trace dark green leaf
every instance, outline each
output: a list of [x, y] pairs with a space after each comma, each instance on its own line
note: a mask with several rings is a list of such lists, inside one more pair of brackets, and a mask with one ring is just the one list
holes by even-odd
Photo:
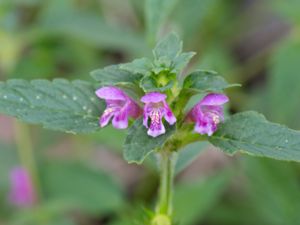
[[142, 76], [139, 74], [135, 74], [122, 69], [120, 69], [119, 65], [111, 65], [113, 66], [109, 66], [102, 69], [95, 70], [91, 72], [91, 76], [97, 81], [98, 81], [103, 85], [115, 85], [120, 84], [133, 83], [140, 79]]
[[80, 209], [86, 212], [98, 215], [101, 213], [107, 213], [120, 208], [124, 202], [123, 201], [122, 191], [116, 182], [111, 179], [108, 175], [103, 172], [93, 170], [85, 166], [78, 163], [53, 163], [51, 164], [46, 164], [42, 169], [41, 177], [44, 184], [45, 189], [44, 191], [47, 198], [67, 203], [72, 205], [74, 209]]
[[219, 126], [218, 130], [209, 140], [212, 144], [224, 150], [226, 153], [233, 154], [239, 151], [245, 153], [255, 156], [262, 156], [281, 160], [296, 161], [300, 161], [300, 131], [293, 130], [281, 125], [269, 122], [260, 114], [251, 111], [236, 114]]
[[145, 76], [140, 82], [140, 87], [146, 92], [152, 92], [154, 91], [163, 92], [173, 87], [174, 83], [174, 81], [170, 80], [165, 86], [161, 86], [161, 87], [158, 85], [156, 79], [151, 76]]
[[175, 126], [169, 126], [165, 123], [166, 129], [166, 133], [155, 138], [152, 137], [147, 134], [147, 129], [143, 126], [142, 119], [138, 119], [140, 120], [136, 120], [134, 124], [130, 128], [128, 132], [128, 134], [124, 144], [124, 158], [130, 163], [136, 163], [141, 164], [143, 161], [149, 154], [163, 146], [163, 145], [168, 139], [175, 131]]
[[139, 58], [141, 59], [136, 59], [133, 61], [129, 63], [121, 64], [120, 67], [121, 69], [129, 72], [134, 74], [139, 73], [139, 74], [148, 75], [151, 73], [152, 65], [151, 61], [149, 59], [145, 58]]
[[222, 92], [224, 89], [232, 87], [239, 86], [238, 84], [229, 84], [224, 78], [214, 71], [199, 70], [192, 73], [186, 77], [183, 84], [183, 88], [187, 90], [189, 90], [196, 93], [211, 92]]
[[0, 83], [0, 112], [12, 116], [16, 117], [23, 121], [35, 124], [41, 124], [46, 128], [73, 133], [86, 133], [95, 131], [99, 128], [98, 119], [104, 107], [104, 103], [96, 97], [94, 87], [89, 82], [77, 81], [70, 82], [63, 79], [56, 79], [51, 82], [47, 80], [34, 80], [30, 82], [23, 80], [8, 80], [10, 81]]

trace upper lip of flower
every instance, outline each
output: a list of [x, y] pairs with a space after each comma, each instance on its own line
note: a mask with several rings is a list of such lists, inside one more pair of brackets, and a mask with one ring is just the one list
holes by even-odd
[[127, 128], [128, 124], [128, 117], [137, 118], [140, 114], [140, 109], [138, 105], [128, 96], [121, 90], [117, 88], [112, 86], [102, 87], [96, 91], [96, 95], [100, 98], [106, 100], [107, 107], [104, 111], [100, 119], [100, 124], [102, 128], [107, 125], [112, 117], [113, 117], [112, 123], [115, 128], [119, 129], [123, 129]]
[[201, 100], [201, 101], [194, 106], [188, 115], [189, 118], [196, 123], [195, 126], [195, 131], [201, 134], [208, 134], [209, 136], [213, 134], [217, 129], [217, 125], [224, 119], [223, 112], [223, 104], [224, 104], [229, 101], [229, 99], [226, 95], [222, 94], [212, 93], [207, 95]]

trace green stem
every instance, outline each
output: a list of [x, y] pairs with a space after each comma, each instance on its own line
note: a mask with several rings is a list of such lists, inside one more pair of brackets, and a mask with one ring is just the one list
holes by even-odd
[[36, 195], [39, 200], [40, 195], [39, 188], [39, 182], [38, 178], [37, 167], [35, 161], [33, 149], [31, 141], [30, 132], [29, 126], [18, 121], [16, 121], [15, 124], [15, 135], [18, 152], [21, 164], [28, 172], [31, 178], [36, 191]]
[[173, 191], [174, 173], [176, 160], [177, 156], [176, 153], [174, 153], [167, 151], [162, 150], [160, 154], [160, 164], [161, 174], [159, 196], [159, 201], [157, 207], [157, 213], [160, 214], [166, 215], [169, 217], [173, 216], [172, 215], [172, 203]]

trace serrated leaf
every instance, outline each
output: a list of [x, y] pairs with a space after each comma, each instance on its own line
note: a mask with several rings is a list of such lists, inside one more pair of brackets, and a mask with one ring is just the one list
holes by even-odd
[[151, 76], [145, 76], [140, 82], [140, 87], [146, 92], [155, 92], [153, 91], [163, 92], [173, 87], [174, 83], [173, 79], [172, 81], [171, 79], [166, 85], [161, 87], [158, 85], [156, 79]]
[[186, 77], [183, 84], [183, 88], [187, 90], [187, 89], [191, 91], [196, 93], [211, 92], [222, 92], [224, 89], [237, 86], [241, 86], [238, 84], [229, 84], [224, 78], [214, 71], [199, 70], [192, 73]]
[[152, 137], [147, 134], [147, 129], [143, 126], [142, 119], [137, 119], [134, 123], [129, 129], [127, 137], [124, 144], [124, 158], [130, 163], [136, 163], [141, 164], [146, 157], [151, 153], [162, 146], [175, 131], [175, 126], [170, 126], [165, 123], [166, 131], [166, 133], [155, 138]]
[[120, 67], [121, 69], [129, 72], [134, 74], [138, 73], [139, 74], [148, 75], [150, 74], [152, 69], [152, 65], [151, 61], [147, 58], [139, 58], [141, 59], [136, 59], [129, 63], [121, 64]]
[[300, 131], [293, 130], [281, 125], [269, 122], [260, 114], [251, 111], [236, 114], [219, 126], [218, 130], [209, 140], [212, 144], [220, 148], [226, 153], [233, 154], [240, 151], [254, 156], [260, 156], [272, 158], [280, 160], [296, 161], [300, 161]]
[[133, 83], [140, 79], [143, 76], [140, 74], [136, 74], [120, 69], [120, 65], [112, 65], [106, 67], [102, 69], [95, 70], [91, 72], [91, 76], [102, 85], [114, 85], [128, 83]]
[[171, 61], [173, 61], [177, 55], [178, 56], [181, 53], [182, 49], [182, 42], [178, 37], [178, 36], [173, 33], [171, 33], [165, 38], [160, 41], [156, 46], [153, 51], [154, 57], [155, 59], [161, 61], [159, 60], [167, 59]]
[[44, 80], [34, 80], [30, 82], [19, 79], [0, 83], [0, 112], [12, 116], [16, 117], [23, 121], [35, 124], [42, 124], [45, 128], [73, 133], [86, 133], [95, 131], [99, 128], [98, 121], [100, 115], [104, 108], [104, 104], [96, 97], [93, 85], [87, 82], [79, 81], [70, 82], [63, 79], [56, 79], [52, 81]]

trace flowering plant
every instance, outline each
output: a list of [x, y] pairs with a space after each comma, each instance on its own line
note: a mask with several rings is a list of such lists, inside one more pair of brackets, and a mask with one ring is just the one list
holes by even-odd
[[27, 81], [18, 79], [0, 83], [0, 111], [30, 123], [41, 124], [46, 128], [63, 131], [76, 134], [94, 132], [106, 126], [111, 122], [113, 126], [118, 129], [128, 128], [128, 134], [124, 144], [124, 158], [130, 163], [136, 163], [140, 164], [150, 155], [156, 154], [159, 166], [161, 179], [159, 198], [155, 211], [150, 216], [150, 225], [173, 225], [172, 190], [176, 160], [180, 154], [190, 148], [195, 148], [195, 142], [208, 141], [225, 152], [232, 155], [237, 152], [247, 153], [251, 155], [268, 157], [281, 160], [300, 161], [300, 132], [268, 121], [260, 114], [252, 111], [239, 113], [227, 118], [223, 106], [229, 102], [229, 97], [223, 92], [228, 88], [240, 86], [236, 84], [229, 84], [224, 78], [214, 71], [198, 70], [186, 75], [181, 72], [187, 65], [195, 53], [191, 52], [182, 53], [182, 43], [175, 34], [170, 34], [156, 45], [153, 51], [154, 60], [143, 58], [137, 59], [129, 63], [109, 66], [90, 73], [96, 82], [76, 81], [70, 82], [64, 79]]

